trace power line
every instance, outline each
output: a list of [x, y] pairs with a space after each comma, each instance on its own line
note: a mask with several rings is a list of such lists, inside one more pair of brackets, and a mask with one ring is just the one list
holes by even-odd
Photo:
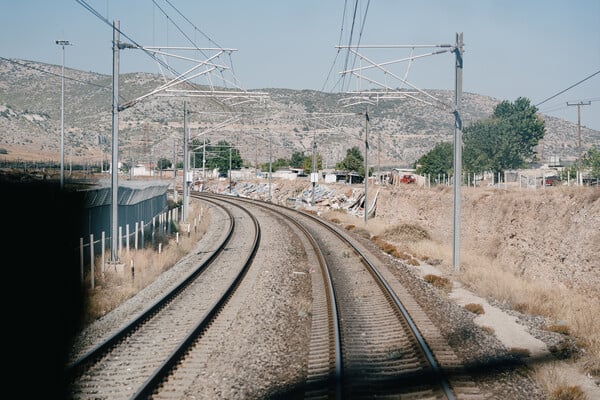
[[539, 103], [535, 104], [536, 107], [548, 101], [553, 98], [554, 98], [563, 93], [574, 87], [587, 80], [600, 73], [600, 69], [594, 73], [574, 84], [565, 89], [546, 99]]
[[[34, 70], [50, 75], [60, 78], [62, 78], [62, 75], [26, 64], [21, 63], [15, 60], [8, 59], [4, 57], [0, 57], [0, 59], [20, 66], [26, 68]], [[64, 78], [75, 82], [93, 86], [104, 89], [110, 89], [110, 86], [104, 86], [92, 83], [87, 81], [83, 81], [78, 79], [65, 76]]]

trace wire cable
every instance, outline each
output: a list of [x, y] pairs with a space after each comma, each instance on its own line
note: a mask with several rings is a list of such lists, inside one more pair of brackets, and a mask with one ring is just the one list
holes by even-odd
[[598, 74], [600, 74], [600, 70], [599, 70], [594, 73], [574, 84], [565, 89], [546, 99], [534, 105], [537, 107], [542, 104], [552, 99], [578, 85]]
[[[341, 27], [338, 42], [338, 48], [335, 56], [326, 78], [323, 84], [321, 91], [325, 91], [326, 85], [336, 64], [339, 55], [341, 50], [340, 45], [341, 47], [342, 41], [346, 14], [347, 6], [347, 0], [344, 0], [344, 7], [342, 15]], [[337, 86], [341, 79], [340, 77], [337, 82], [333, 85], [332, 90]]]
[[[30, 65], [19, 62], [15, 60], [10, 59], [0, 56], [0, 60], [3, 60], [20, 66], [26, 68], [34, 70], [50, 75], [54, 76], [58, 78], [62, 78], [63, 76], [59, 74]], [[111, 89], [111, 86], [104, 86], [100, 85], [87, 81], [80, 80], [75, 78], [64, 76], [64, 80], [69, 80], [75, 82], [84, 84], [97, 87], [103, 89]]]

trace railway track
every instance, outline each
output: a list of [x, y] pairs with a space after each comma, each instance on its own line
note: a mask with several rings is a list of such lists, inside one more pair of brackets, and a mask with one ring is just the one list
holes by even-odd
[[[165, 296], [135, 318], [121, 330], [87, 352], [69, 366], [73, 377], [72, 397], [79, 399], [142, 399], [213, 398], [201, 392], [206, 385], [203, 380], [210, 375], [216, 347], [222, 345], [246, 301], [253, 298], [254, 284], [258, 279], [259, 269], [249, 267], [257, 252], [261, 234], [259, 219], [270, 218], [293, 229], [309, 259], [312, 298], [309, 342], [301, 379], [272, 398], [336, 399], [350, 398], [483, 399], [477, 388], [461, 371], [457, 358], [422, 310], [389, 271], [381, 267], [365, 247], [341, 230], [310, 214], [275, 205], [227, 196], [197, 194], [193, 196], [227, 211], [229, 226], [218, 249], [187, 278]], [[214, 397], [229, 398], [221, 393]], [[242, 369], [239, 374], [252, 374]], [[272, 358], [279, 355], [273, 350]]]
[[[245, 274], [259, 245], [260, 239], [260, 228], [256, 219], [240, 207], [224, 207], [229, 218], [229, 228], [223, 240], [209, 258], [165, 295], [114, 334], [70, 364], [69, 371], [72, 377], [71, 394], [74, 399], [116, 399], [147, 398], [172, 370], [211, 322], [230, 297]], [[205, 201], [216, 204], [213, 200]]]
[[[394, 277], [378, 266], [367, 250], [339, 229], [310, 214], [279, 206], [239, 199], [243, 202], [268, 208], [285, 215], [297, 225], [309, 239], [314, 250], [323, 260], [318, 263], [322, 273], [318, 285], [313, 285], [314, 301], [318, 301], [326, 292], [327, 306], [321, 304], [314, 308], [310, 359], [305, 398], [372, 398], [405, 396], [428, 399], [476, 399], [483, 398], [471, 380], [461, 372], [457, 358], [423, 311]], [[328, 320], [326, 329], [323, 325], [324, 320]], [[452, 384], [447, 375], [453, 375]], [[427, 340], [421, 332], [426, 331]], [[322, 291], [314, 286], [323, 286]]]

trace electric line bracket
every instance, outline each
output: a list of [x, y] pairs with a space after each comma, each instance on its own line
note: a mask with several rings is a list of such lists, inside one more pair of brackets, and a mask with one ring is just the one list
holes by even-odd
[[[460, 271], [460, 239], [461, 199], [460, 190], [462, 171], [462, 120], [460, 115], [462, 92], [463, 48], [463, 32], [456, 33], [456, 41], [454, 45], [449, 44], [415, 45], [336, 45], [338, 51], [345, 48], [348, 52], [348, 56], [352, 55], [354, 59], [352, 67], [343, 69], [340, 73], [343, 78], [349, 77], [346, 87], [352, 82], [355, 86], [354, 90], [346, 90], [346, 96], [339, 101], [343, 107], [347, 107], [366, 104], [365, 119], [365, 225], [367, 222], [368, 207], [367, 198], [368, 164], [368, 125], [369, 121], [368, 110], [369, 105], [376, 105], [383, 100], [411, 99], [450, 113], [454, 116], [454, 185], [453, 200], [454, 204], [453, 223], [453, 264], [456, 272]], [[454, 104], [450, 104], [421, 89], [407, 79], [413, 62], [417, 60], [447, 53], [451, 53], [455, 55], [455, 89]], [[365, 53], [369, 50], [410, 50], [408, 56], [380, 62], [376, 61]], [[401, 73], [399, 66], [405, 66], [404, 73]], [[358, 60], [359, 66], [354, 66]]]

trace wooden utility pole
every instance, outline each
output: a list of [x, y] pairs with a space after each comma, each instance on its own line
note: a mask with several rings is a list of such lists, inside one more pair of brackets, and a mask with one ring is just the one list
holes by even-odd
[[580, 110], [582, 105], [589, 105], [592, 103], [589, 101], [586, 102], [580, 101], [576, 103], [567, 102], [567, 106], [577, 106], [578, 118], [578, 185], [582, 185], [583, 182], [582, 177], [582, 151], [581, 128], [581, 112]]

